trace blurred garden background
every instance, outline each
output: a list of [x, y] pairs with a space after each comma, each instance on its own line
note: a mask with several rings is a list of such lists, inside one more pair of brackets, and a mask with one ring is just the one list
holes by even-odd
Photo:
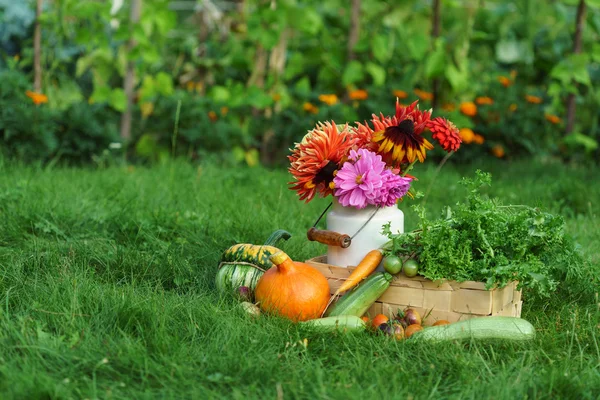
[[[0, 0], [0, 369], [0, 399], [194, 398], [283, 399], [447, 398], [452, 399], [597, 399], [600, 392], [600, 188], [598, 184], [600, 127], [600, 0]], [[405, 106], [414, 102], [455, 123], [464, 142], [449, 159], [439, 146], [427, 153], [427, 165], [415, 164], [415, 198], [401, 201], [406, 231], [418, 228], [421, 209], [448, 219], [451, 208], [466, 197], [460, 181], [479, 169], [492, 174], [492, 186], [482, 189], [485, 195], [515, 207], [532, 206], [560, 217], [565, 253], [551, 259], [559, 284], [556, 292], [542, 298], [525, 289], [521, 316], [535, 326], [536, 339], [526, 343], [474, 341], [433, 344], [393, 340], [366, 333], [352, 335], [317, 333], [281, 318], [248, 316], [233, 299], [218, 294], [214, 281], [224, 250], [237, 243], [261, 244], [276, 229], [286, 229], [293, 236], [280, 247], [295, 260], [302, 261], [326, 253], [326, 245], [306, 240], [306, 234], [329, 201], [320, 197], [305, 205], [289, 187], [289, 150], [319, 121], [370, 121], [372, 113], [393, 115], [396, 99]], [[541, 237], [537, 217], [524, 232]]]
[[434, 114], [448, 117], [460, 128], [464, 146], [453, 157], [454, 163], [490, 158], [513, 159], [531, 157], [582, 162], [598, 160], [600, 101], [600, 0], [529, 0], [418, 1], [340, 0], [325, 1], [273, 0], [0, 0], [0, 151], [4, 157], [29, 162], [103, 165], [114, 162], [158, 162], [178, 156], [189, 160], [215, 160], [233, 165], [286, 165], [289, 148], [320, 120], [334, 120], [339, 123], [368, 120], [372, 112], [392, 113], [396, 97], [405, 105], [419, 98], [421, 108], [434, 108]]

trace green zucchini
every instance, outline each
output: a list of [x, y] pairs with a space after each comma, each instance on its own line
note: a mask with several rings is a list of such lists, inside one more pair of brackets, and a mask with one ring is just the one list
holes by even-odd
[[496, 339], [518, 341], [534, 339], [535, 335], [535, 329], [532, 324], [523, 319], [515, 317], [491, 316], [489, 317], [479, 317], [461, 321], [445, 325], [427, 327], [420, 331], [414, 333], [411, 339], [426, 341], [446, 341], [468, 339]]
[[325, 331], [333, 331], [340, 330], [345, 332], [348, 331], [360, 331], [365, 330], [366, 326], [365, 322], [359, 317], [351, 315], [340, 315], [342, 316], [326, 317], [301, 322], [299, 324]]
[[258, 245], [243, 243], [234, 245], [225, 250], [220, 258], [219, 267], [215, 279], [216, 288], [221, 293], [236, 294], [240, 286], [247, 286], [252, 294], [258, 281], [265, 271], [273, 267], [273, 263], [269, 259], [270, 255], [280, 251], [276, 246], [279, 241], [291, 238], [290, 232], [280, 229], [272, 233], [266, 241], [264, 245]]
[[348, 292], [327, 309], [326, 316], [353, 315], [360, 318], [371, 306], [389, 287], [393, 277], [392, 275], [386, 272], [376, 272], [368, 277], [356, 287]]

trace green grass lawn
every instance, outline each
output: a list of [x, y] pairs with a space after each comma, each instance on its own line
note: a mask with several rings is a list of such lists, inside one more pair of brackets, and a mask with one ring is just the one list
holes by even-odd
[[[285, 187], [290, 176], [283, 170], [224, 168], [208, 165], [198, 167], [176, 163], [151, 168], [47, 169], [0, 164], [0, 399], [158, 398], [285, 398], [328, 399], [425, 398], [596, 399], [600, 394], [600, 314], [598, 298], [558, 295], [546, 302], [524, 298], [523, 317], [533, 323], [539, 333], [534, 341], [525, 344], [477, 342], [433, 344], [394, 341], [365, 333], [352, 335], [315, 334], [279, 318], [249, 318], [230, 300], [218, 297], [213, 282], [220, 253], [235, 242], [261, 243], [274, 229], [285, 228], [294, 236], [282, 246], [296, 261], [324, 253], [325, 246], [305, 240], [305, 233], [328, 202], [322, 198], [307, 205], [296, 200], [295, 194]], [[493, 184], [489, 192], [506, 203], [537, 205], [566, 217], [569, 231], [590, 258], [595, 277], [584, 282], [598, 292], [600, 269], [600, 170], [540, 164], [494, 162], [488, 165], [444, 166], [425, 202], [432, 214], [461, 199], [460, 176], [472, 176], [477, 167], [493, 173]], [[434, 177], [435, 165], [416, 168], [417, 186], [424, 193]], [[406, 230], [415, 227], [415, 216], [408, 203], [401, 205], [406, 212]]]

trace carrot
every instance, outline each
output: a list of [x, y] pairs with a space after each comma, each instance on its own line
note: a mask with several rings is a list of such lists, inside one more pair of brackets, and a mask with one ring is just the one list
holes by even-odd
[[328, 308], [340, 293], [349, 290], [358, 284], [375, 270], [383, 258], [383, 250], [379, 249], [376, 249], [371, 251], [364, 257], [356, 268], [352, 272], [348, 278], [336, 291], [331, 297], [322, 315], [324, 315]]
[[371, 251], [366, 255], [344, 283], [340, 287], [336, 292], [335, 295], [353, 288], [355, 286], [359, 283], [375, 270], [381, 261], [383, 257], [383, 253], [380, 249], [376, 249]]

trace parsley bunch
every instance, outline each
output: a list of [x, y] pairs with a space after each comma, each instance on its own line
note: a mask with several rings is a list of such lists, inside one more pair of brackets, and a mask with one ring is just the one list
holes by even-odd
[[404, 234], [393, 234], [387, 224], [383, 230], [391, 240], [383, 247], [387, 254], [394, 254], [402, 258], [414, 258], [420, 263], [419, 273], [429, 279], [434, 280], [442, 279], [460, 281], [474, 281], [485, 282], [488, 289], [495, 286], [502, 287], [512, 281], [519, 281], [519, 288], [524, 287], [541, 296], [547, 296], [555, 290], [564, 273], [560, 268], [569, 262], [575, 268], [584, 261], [565, 235], [565, 224], [562, 218], [525, 205], [503, 205], [496, 199], [484, 197], [479, 191], [482, 186], [491, 184], [491, 175], [477, 170], [476, 179], [464, 179], [460, 182], [469, 189], [466, 199], [451, 208], [447, 207], [439, 218], [431, 220], [427, 218], [423, 207], [415, 206], [420, 221], [418, 229]]

